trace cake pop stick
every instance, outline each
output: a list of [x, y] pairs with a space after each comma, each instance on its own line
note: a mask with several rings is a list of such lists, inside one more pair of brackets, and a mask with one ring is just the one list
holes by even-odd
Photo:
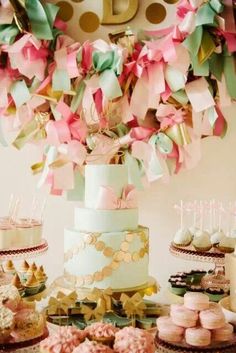
[[34, 218], [35, 213], [38, 205], [38, 202], [36, 196], [34, 196], [33, 199], [31, 208], [31, 212], [29, 220], [30, 225], [31, 224]]
[[220, 233], [222, 221], [222, 216], [223, 206], [221, 202], [219, 203], [218, 216], [218, 230]]
[[200, 213], [200, 230], [203, 231], [203, 202], [201, 199], [200, 204], [200, 209], [199, 207]]
[[41, 222], [42, 224], [43, 220], [44, 212], [46, 207], [47, 199], [45, 198], [42, 205], [40, 212], [40, 216], [39, 219]]
[[11, 194], [9, 203], [8, 212], [8, 222], [11, 223], [12, 217], [13, 211], [14, 213], [15, 203], [15, 199], [14, 194]]
[[184, 211], [183, 204], [183, 200], [181, 200], [180, 203], [180, 228], [183, 229], [183, 223]]
[[14, 223], [16, 222], [19, 211], [20, 205], [20, 198], [17, 198], [15, 202], [15, 206], [12, 214], [12, 219]]

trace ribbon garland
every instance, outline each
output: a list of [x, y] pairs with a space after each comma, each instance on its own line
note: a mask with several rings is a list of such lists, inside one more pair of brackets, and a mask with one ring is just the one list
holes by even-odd
[[[80, 45], [63, 33], [64, 26], [57, 16], [58, 7], [49, 3], [42, 3], [38, 0], [11, 0], [11, 12], [0, 25], [0, 114], [7, 119], [11, 116], [19, 130], [13, 145], [19, 149], [27, 143], [41, 140], [46, 145], [43, 160], [32, 167], [35, 172], [42, 171], [43, 175], [40, 184], [44, 182], [50, 183], [52, 192], [61, 194], [62, 189], [68, 190], [72, 196], [74, 187], [81, 189], [82, 179], [75, 183], [73, 174], [86, 163], [108, 163], [114, 161], [126, 163], [136, 185], [141, 186], [140, 180], [145, 173], [149, 182], [178, 171], [188, 165], [193, 166], [200, 152], [195, 149], [200, 144], [195, 140], [210, 135], [223, 136], [227, 126], [225, 119], [219, 111], [219, 104], [225, 104], [236, 98], [235, 60], [236, 44], [236, 29], [233, 14], [233, 6], [230, 0], [224, 4], [219, 0], [195, 3], [183, 0], [177, 5], [177, 24], [165, 30], [148, 32], [154, 39], [143, 42], [136, 41], [132, 31], [124, 31], [117, 36], [114, 43], [109, 44], [101, 40]], [[53, 149], [53, 163], [47, 163], [47, 154]], [[193, 114], [201, 113], [203, 117], [198, 123]], [[187, 155], [187, 151], [194, 151], [194, 155]], [[63, 173], [67, 173], [67, 177], [63, 179]]]

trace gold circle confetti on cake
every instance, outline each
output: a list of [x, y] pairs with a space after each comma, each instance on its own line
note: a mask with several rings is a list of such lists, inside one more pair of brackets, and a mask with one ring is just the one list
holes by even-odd
[[104, 276], [103, 276], [102, 272], [96, 271], [98, 272], [95, 272], [94, 276], [94, 280], [98, 282], [103, 280]]
[[90, 33], [94, 32], [99, 28], [100, 22], [98, 15], [93, 12], [84, 12], [86, 13], [82, 14], [79, 20], [79, 24], [81, 29], [85, 32]]
[[138, 252], [134, 252], [132, 256], [132, 260], [135, 262], [139, 261], [140, 259], [139, 253]]
[[124, 262], [129, 263], [132, 261], [132, 255], [130, 253], [126, 253], [124, 256]]
[[132, 242], [134, 238], [134, 235], [132, 233], [128, 233], [127, 235], [126, 233], [126, 239], [128, 242]]
[[101, 241], [98, 241], [95, 246], [98, 251], [103, 251], [105, 247], [105, 243]]
[[115, 270], [119, 268], [120, 264], [118, 261], [112, 261], [111, 265], [110, 265], [113, 270]]
[[107, 277], [111, 276], [112, 272], [113, 272], [111, 268], [108, 266], [107, 266], [103, 268], [102, 273], [104, 277]]
[[103, 254], [107, 257], [112, 257], [114, 253], [114, 250], [110, 247], [106, 247], [103, 252]]
[[74, 11], [72, 5], [69, 3], [65, 1], [60, 1], [56, 4], [59, 8], [58, 15], [63, 21], [68, 22], [73, 16]]
[[146, 10], [146, 17], [149, 22], [153, 24], [158, 24], [162, 22], [166, 17], [166, 10], [165, 8], [162, 4], [158, 3], [153, 3], [149, 5]]
[[85, 243], [90, 244], [92, 244], [94, 237], [93, 236], [88, 234], [87, 236], [86, 234], [84, 241], [85, 239]]
[[123, 242], [121, 245], [121, 250], [125, 252], [128, 251], [129, 247], [129, 243], [127, 242]]

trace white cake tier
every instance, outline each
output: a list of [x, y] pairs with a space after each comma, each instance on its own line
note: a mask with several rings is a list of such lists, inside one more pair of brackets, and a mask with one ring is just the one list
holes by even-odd
[[76, 280], [78, 287], [92, 288], [96, 287], [101, 289], [110, 288], [114, 290], [124, 289], [128, 289], [145, 284], [148, 280], [148, 266], [149, 258], [148, 254], [149, 246], [148, 228], [140, 227], [134, 231], [102, 233], [80, 232], [73, 229], [66, 229], [64, 236], [64, 265], [65, 275], [71, 277]]
[[117, 197], [121, 197], [123, 189], [127, 186], [128, 182], [128, 168], [124, 165], [87, 165], [85, 168], [85, 208], [89, 208], [96, 209], [100, 188], [102, 186], [106, 186], [111, 187], [114, 191]]
[[24, 248], [37, 246], [41, 244], [42, 242], [42, 226], [40, 225], [36, 225], [34, 226], [24, 227], [24, 228], [0, 229], [0, 250]]
[[97, 210], [81, 208], [75, 208], [75, 229], [79, 231], [94, 232], [114, 232], [128, 230], [133, 230], [138, 228], [138, 209], [131, 209], [109, 210]]

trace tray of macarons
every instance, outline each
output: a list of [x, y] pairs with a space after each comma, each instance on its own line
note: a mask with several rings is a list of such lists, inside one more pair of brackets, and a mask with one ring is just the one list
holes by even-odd
[[155, 342], [158, 352], [169, 353], [173, 352], [192, 353], [209, 353], [236, 353], [236, 337], [233, 326], [231, 324], [227, 323], [223, 312], [220, 306], [216, 303], [210, 302], [208, 296], [202, 293], [192, 293], [190, 292], [185, 294], [184, 299], [184, 304], [173, 304], [170, 308], [170, 315], [161, 317], [157, 319], [157, 329], [158, 329]]

